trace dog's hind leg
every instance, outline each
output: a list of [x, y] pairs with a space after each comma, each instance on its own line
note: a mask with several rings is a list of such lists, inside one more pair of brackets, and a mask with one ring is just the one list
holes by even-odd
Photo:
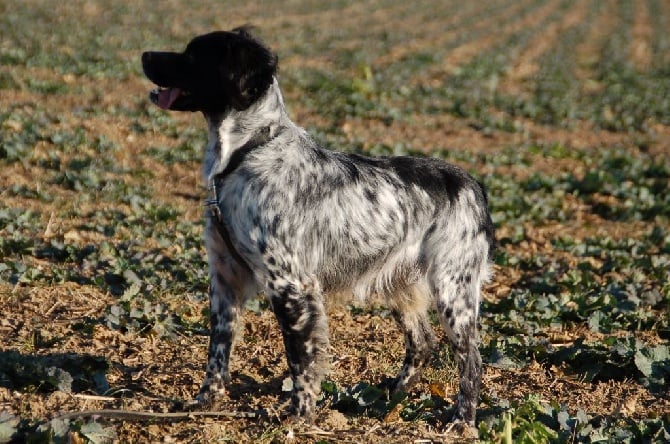
[[214, 226], [215, 221], [209, 220], [205, 234], [205, 239], [210, 267], [210, 338], [206, 376], [196, 400], [202, 403], [211, 403], [226, 393], [226, 386], [229, 382], [229, 360], [238, 321], [243, 309], [246, 298], [253, 293], [253, 277], [248, 269], [237, 261], [221, 236], [220, 232]]
[[482, 362], [478, 348], [479, 337], [477, 327], [480, 285], [477, 270], [469, 267], [464, 267], [458, 275], [443, 274], [434, 282], [437, 301], [436, 305], [439, 316], [454, 351], [457, 363], [459, 375], [459, 389], [457, 410], [454, 416], [454, 420], [464, 422], [470, 425], [474, 425], [482, 376]]
[[419, 376], [422, 369], [429, 359], [435, 344], [435, 336], [428, 318], [428, 310], [429, 296], [426, 289], [413, 286], [405, 290], [405, 294], [395, 296], [395, 300], [389, 302], [392, 314], [404, 334], [406, 354], [400, 373], [388, 383], [382, 385], [393, 391], [403, 390], [414, 382]]
[[270, 270], [270, 278], [267, 285], [268, 294], [283, 335], [289, 369], [291, 373], [293, 385], [289, 414], [310, 419], [313, 415], [323, 376], [328, 369], [329, 345], [327, 320], [321, 293], [317, 287], [307, 282], [281, 276]]

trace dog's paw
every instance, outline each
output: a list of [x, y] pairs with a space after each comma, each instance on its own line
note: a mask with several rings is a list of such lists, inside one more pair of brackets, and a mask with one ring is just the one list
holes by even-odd
[[292, 406], [288, 406], [282, 410], [278, 417], [279, 423], [286, 426], [312, 425], [314, 422], [315, 414], [301, 415], [297, 408]]
[[475, 427], [474, 422], [467, 422], [456, 418], [444, 428], [444, 434], [454, 435], [459, 437], [459, 439], [470, 440], [474, 440], [478, 439], [479, 435], [478, 429]]
[[270, 418], [274, 418], [277, 422], [285, 425], [292, 424], [310, 424], [314, 422], [316, 406], [311, 403], [297, 402], [294, 396], [292, 399], [289, 399], [279, 404], [267, 408], [267, 413]]
[[187, 408], [194, 409], [210, 410], [226, 398], [227, 392], [222, 381], [214, 381], [212, 382], [205, 382], [193, 401], [187, 404]]

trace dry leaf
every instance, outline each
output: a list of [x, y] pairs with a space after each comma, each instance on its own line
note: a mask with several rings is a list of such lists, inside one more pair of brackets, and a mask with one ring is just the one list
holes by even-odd
[[402, 421], [402, 417], [401, 419], [400, 414], [403, 408], [403, 405], [399, 403], [400, 404], [396, 404], [394, 408], [385, 416], [383, 421], [386, 423], [390, 423], [400, 421]]
[[441, 383], [431, 383], [429, 387], [429, 388], [431, 395], [439, 397], [443, 399], [447, 398], [446, 397], [446, 388], [445, 384]]

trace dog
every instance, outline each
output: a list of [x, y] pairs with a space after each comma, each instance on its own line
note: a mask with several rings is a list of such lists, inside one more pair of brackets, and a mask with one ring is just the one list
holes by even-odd
[[454, 421], [474, 425], [482, 374], [477, 325], [481, 287], [490, 277], [495, 238], [485, 188], [462, 169], [436, 159], [404, 156], [375, 158], [325, 149], [289, 119], [277, 79], [278, 57], [245, 27], [201, 35], [190, 41], [183, 52], [146, 52], [142, 54], [143, 72], [158, 87], [150, 92], [150, 100], [164, 110], [202, 112], [208, 125], [209, 138], [204, 157], [203, 172], [210, 194], [204, 235], [210, 270], [210, 314], [211, 330], [205, 379], [195, 400], [208, 406], [225, 394], [229, 379], [229, 359], [237, 324], [248, 297], [264, 292], [279, 323], [293, 385], [288, 416], [312, 419], [323, 378], [329, 366], [329, 334], [324, 299], [344, 294], [362, 301], [374, 294], [382, 297], [405, 334], [406, 355], [400, 373], [387, 385], [391, 391], [402, 390], [415, 380], [430, 356], [435, 342], [428, 309], [435, 308], [455, 353], [460, 381]]

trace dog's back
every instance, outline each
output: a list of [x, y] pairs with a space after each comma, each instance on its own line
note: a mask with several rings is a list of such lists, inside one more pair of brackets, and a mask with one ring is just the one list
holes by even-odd
[[486, 264], [493, 246], [493, 227], [488, 212], [485, 192], [479, 183], [461, 169], [436, 159], [405, 156], [374, 158], [325, 150], [301, 134], [301, 130], [288, 127], [281, 130], [273, 141], [256, 149], [222, 186], [221, 193], [227, 196], [227, 206], [245, 214], [244, 218], [232, 219], [230, 227], [240, 249], [257, 264], [289, 258], [305, 279], [315, 279], [323, 291], [340, 293], [348, 290], [361, 300], [374, 293], [393, 293], [416, 283], [437, 265], [445, 249], [462, 258], [472, 251], [481, 256], [471, 262]]

